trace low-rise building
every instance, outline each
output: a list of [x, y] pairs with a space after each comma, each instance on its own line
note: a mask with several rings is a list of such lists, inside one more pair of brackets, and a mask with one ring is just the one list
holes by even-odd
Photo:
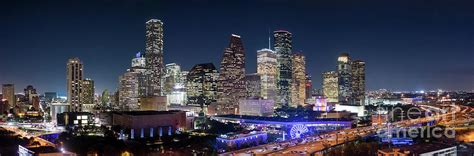
[[167, 102], [167, 97], [165, 96], [154, 96], [150, 97], [146, 97], [140, 98], [140, 110], [145, 111], [164, 111], [168, 110], [167, 107], [168, 103]]
[[18, 155], [21, 156], [76, 156], [76, 154], [71, 152], [66, 151], [62, 149], [62, 150], [56, 148], [51, 146], [38, 146], [26, 147], [19, 145], [18, 146]]
[[261, 116], [271, 116], [273, 113], [274, 109], [274, 102], [273, 100], [255, 99], [242, 99], [240, 100], [239, 101], [239, 114], [242, 115]]
[[247, 146], [263, 144], [267, 142], [267, 133], [263, 132], [259, 132], [253, 131], [252, 132], [244, 134], [233, 134], [235, 133], [220, 135], [220, 136], [216, 138], [216, 142], [219, 148], [223, 148], [238, 149], [242, 147], [243, 146]]
[[69, 110], [69, 104], [67, 103], [51, 103], [50, 110], [50, 115], [53, 122], [55, 122], [57, 119], [57, 114], [60, 114], [65, 112]]
[[114, 112], [112, 115], [112, 125], [116, 126], [120, 126], [122, 130], [121, 132], [122, 138], [124, 137], [132, 139], [138, 138], [151, 137], [156, 137], [161, 136], [165, 134], [170, 135], [176, 132], [177, 130], [181, 131], [187, 129], [186, 112], [177, 110], [170, 111], [134, 111]]
[[60, 126], [68, 127], [85, 126], [93, 125], [94, 123], [94, 116], [92, 113], [86, 112], [63, 112], [65, 113], [57, 114], [57, 125]]

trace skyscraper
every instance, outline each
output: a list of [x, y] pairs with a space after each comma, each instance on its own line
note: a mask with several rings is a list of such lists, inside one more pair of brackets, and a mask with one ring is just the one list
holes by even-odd
[[33, 98], [38, 97], [38, 95], [35, 88], [31, 85], [29, 85], [24, 89], [25, 99], [27, 100], [29, 104], [32, 104], [33, 100]]
[[204, 103], [208, 104], [217, 99], [217, 81], [219, 74], [215, 66], [211, 63], [207, 63], [203, 64], [197, 64], [191, 69], [187, 75], [186, 91], [187, 93], [188, 102], [190, 105], [199, 106], [200, 99], [202, 96]]
[[308, 99], [312, 97], [312, 93], [313, 89], [312, 84], [312, 76], [308, 74], [306, 74], [305, 77], [306, 77], [305, 86], [305, 91], [306, 99]]
[[306, 79], [305, 62], [305, 58], [303, 54], [299, 53], [293, 53], [292, 56], [292, 83], [291, 90], [292, 88], [291, 95], [291, 101], [292, 106], [296, 107], [298, 105], [304, 105], [304, 102], [306, 98]]
[[81, 92], [82, 91], [81, 82], [83, 79], [83, 65], [79, 58], [73, 58], [68, 60], [67, 67], [67, 96], [69, 107], [69, 111], [72, 112], [80, 112], [82, 111]]
[[128, 72], [133, 72], [137, 74], [135, 75], [138, 83], [138, 96], [140, 97], [144, 97], [148, 95], [152, 90], [150, 86], [149, 85], [150, 77], [148, 76], [151, 76], [147, 74], [146, 61], [145, 57], [144, 57], [143, 53], [139, 52], [138, 52], [132, 60], [132, 65]]
[[327, 71], [329, 72], [325, 72], [322, 74], [323, 80], [322, 86], [323, 94], [327, 99], [327, 102], [337, 103], [338, 101], [338, 92], [339, 94], [338, 87], [338, 76], [336, 71]]
[[145, 97], [149, 95], [148, 93], [152, 91], [151, 87], [149, 85], [149, 76], [147, 73], [147, 69], [145, 63], [145, 59], [142, 54], [142, 53], [138, 52], [132, 60], [131, 68], [127, 70], [124, 74], [119, 77], [119, 90], [118, 95], [119, 93], [118, 102], [120, 110], [139, 110], [139, 97]]
[[182, 105], [186, 104], [187, 98], [184, 83], [185, 82], [182, 77], [183, 75], [181, 69], [181, 68], [178, 64], [174, 63], [170, 63], [166, 65], [165, 75], [163, 79], [164, 85], [163, 93], [167, 96], [168, 104], [175, 104]]
[[287, 104], [291, 102], [291, 94], [292, 72], [292, 63], [291, 59], [292, 43], [292, 35], [290, 32], [283, 30], [274, 31], [274, 48], [277, 55], [278, 69], [278, 82], [277, 84], [279, 93], [278, 94], [277, 104], [281, 106], [283, 104]]
[[278, 72], [277, 74], [278, 69], [277, 68], [278, 66], [276, 53], [270, 49], [262, 49], [257, 51], [257, 72], [261, 79], [261, 97], [265, 99], [268, 99], [276, 101], [277, 89], [277, 78]]
[[218, 85], [218, 94], [219, 102], [224, 106], [222, 107], [226, 113], [233, 114], [238, 107], [238, 100], [245, 97], [245, 84], [244, 80], [245, 74], [245, 59], [244, 48], [240, 36], [232, 34], [230, 38], [230, 42], [227, 48], [225, 48], [224, 53], [220, 66], [220, 71]]
[[118, 96], [119, 100], [118, 104], [120, 109], [124, 111], [138, 110], [139, 108], [139, 103], [138, 105], [139, 97], [139, 89], [138, 74], [140, 73], [134, 72], [129, 69], [128, 71], [119, 77], [119, 87]]
[[7, 102], [6, 102], [7, 104], [3, 103], [6, 105], [5, 110], [9, 110], [10, 107], [12, 107], [16, 106], [16, 99], [14, 89], [14, 84], [3, 84], [2, 87], [2, 95], [4, 100], [5, 98]]
[[83, 80], [81, 82], [82, 88], [82, 96], [81, 94], [82, 101], [81, 99], [82, 104], [95, 104], [94, 100], [95, 96], [94, 97], [95, 92], [94, 81], [91, 79], [87, 78]]
[[166, 64], [165, 71], [164, 75], [162, 80], [164, 85], [163, 86], [163, 91], [164, 95], [166, 95], [171, 94], [176, 85], [181, 85], [181, 68], [178, 64], [174, 63], [168, 63], [170, 64]]
[[246, 74], [245, 79], [246, 96], [246, 98], [251, 97], [260, 97], [261, 93], [261, 77], [257, 73], [254, 73], [250, 74]]
[[356, 60], [352, 62], [352, 89], [354, 101], [356, 105], [362, 105], [365, 99], [365, 62], [360, 60]]
[[150, 79], [149, 83], [150, 89], [149, 96], [160, 96], [162, 91], [162, 83], [161, 79], [163, 75], [164, 66], [163, 59], [163, 23], [159, 20], [155, 19], [151, 19], [146, 22], [146, 49], [145, 53], [146, 63], [146, 67], [149, 71], [149, 75]]
[[342, 53], [338, 58], [337, 62], [338, 82], [338, 90], [339, 102], [343, 104], [350, 104], [353, 102], [352, 99], [352, 78], [351, 59], [347, 53]]

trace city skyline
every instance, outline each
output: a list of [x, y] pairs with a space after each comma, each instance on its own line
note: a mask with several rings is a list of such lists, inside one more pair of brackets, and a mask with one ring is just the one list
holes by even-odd
[[[255, 17], [235, 16], [247, 23], [235, 28], [232, 22], [225, 22], [214, 31], [212, 25], [214, 19], [223, 18], [231, 13], [208, 18], [198, 25], [185, 26], [183, 21], [190, 17], [174, 19], [183, 16], [165, 8], [178, 4], [166, 3], [156, 7], [165, 9], [155, 12], [145, 6], [145, 11], [134, 16], [125, 15], [126, 21], [125, 26], [117, 25], [117, 28], [101, 27], [110, 22], [108, 13], [96, 16], [92, 16], [104, 2], [97, 2], [88, 12], [94, 22], [81, 24], [83, 27], [71, 26], [77, 31], [71, 31], [56, 27], [69, 25], [54, 25], [54, 19], [65, 22], [72, 20], [55, 14], [55, 10], [34, 15], [38, 16], [53, 15], [47, 18], [36, 19], [29, 21], [22, 18], [6, 18], [6, 25], [0, 26], [2, 35], [0, 39], [5, 45], [0, 47], [0, 51], [11, 54], [11, 58], [0, 62], [1, 84], [15, 84], [15, 90], [19, 91], [28, 85], [34, 85], [40, 93], [51, 91], [66, 95], [64, 63], [70, 58], [79, 57], [84, 65], [84, 74], [95, 80], [97, 94], [106, 89], [113, 91], [118, 88], [118, 76], [125, 72], [134, 53], [145, 50], [145, 22], [152, 18], [160, 19], [163, 23], [164, 39], [164, 64], [177, 63], [186, 71], [196, 64], [211, 62], [218, 66], [229, 35], [233, 33], [241, 35], [245, 46], [246, 64], [245, 68], [247, 74], [256, 72], [256, 64], [257, 50], [268, 47], [268, 30], [273, 31], [283, 29], [293, 33], [293, 52], [302, 52], [306, 57], [306, 67], [308, 74], [312, 76], [314, 88], [321, 88], [322, 80], [321, 73], [335, 69], [339, 54], [346, 52], [352, 56], [367, 62], [366, 76], [367, 90], [385, 88], [398, 91], [443, 89], [452, 90], [470, 90], [474, 88], [472, 81], [474, 77], [474, 64], [471, 60], [473, 53], [472, 30], [467, 28], [472, 27], [473, 23], [468, 23], [471, 11], [463, 7], [453, 10], [446, 8], [421, 8], [433, 12], [419, 14], [415, 17], [408, 18], [407, 13], [403, 13], [398, 10], [394, 13], [378, 10], [383, 15], [388, 15], [376, 23], [356, 24], [358, 20], [378, 17], [355, 7], [354, 10], [362, 11], [348, 17], [338, 17], [346, 20], [349, 25], [358, 27], [351, 28], [339, 25], [336, 19], [327, 19], [320, 22], [308, 22], [311, 18], [303, 18], [301, 24], [295, 24], [279, 21], [274, 17], [266, 18], [265, 10], [257, 10], [251, 7], [250, 13], [262, 13]], [[14, 29], [25, 22], [51, 26], [34, 30]], [[3, 9], [2, 16], [23, 16], [15, 13], [19, 10]], [[311, 15], [311, 9], [302, 7], [303, 4], [294, 4], [305, 9], [294, 13], [296, 15]], [[74, 15], [89, 2], [84, 2], [66, 13]], [[97, 39], [85, 40], [90, 37], [86, 34], [79, 34], [88, 31], [97, 32]], [[377, 5], [382, 8], [390, 4], [360, 4], [372, 9]], [[17, 63], [24, 59], [29, 60], [31, 64], [38, 64], [33, 67]], [[281, 1], [269, 6], [274, 9], [290, 2]], [[443, 28], [451, 22], [455, 22], [456, 30]], [[217, 4], [221, 9], [232, 8], [230, 4]], [[29, 41], [31, 46], [17, 45], [21, 41]], [[401, 21], [395, 26], [389, 26], [390, 20]], [[235, 5], [235, 9], [247, 6], [243, 2]], [[75, 38], [58, 39], [66, 36], [70, 32]], [[138, 9], [143, 4], [136, 2], [133, 8]], [[316, 19], [326, 19], [318, 14], [314, 14]], [[275, 13], [287, 19], [294, 15], [283, 15]], [[431, 16], [430, 20], [415, 20]], [[122, 9], [118, 3], [114, 11]], [[45, 6], [39, 6], [36, 11], [44, 9]], [[205, 39], [199, 39], [204, 34], [208, 34]], [[82, 22], [89, 20], [82, 15]], [[119, 14], [109, 16], [118, 19]], [[321, 4], [329, 7], [335, 4]], [[390, 31], [398, 29], [399, 34]], [[114, 56], [114, 59], [105, 59], [109, 56]], [[259, 19], [269, 19], [263, 23]], [[402, 3], [394, 7], [403, 7]], [[208, 57], [199, 57], [201, 53]], [[199, 15], [211, 14], [204, 12]], [[54, 5], [68, 5], [59, 3]], [[449, 30], [453, 32], [442, 33]], [[191, 6], [183, 6], [192, 9]], [[333, 12], [323, 8], [327, 12]]]

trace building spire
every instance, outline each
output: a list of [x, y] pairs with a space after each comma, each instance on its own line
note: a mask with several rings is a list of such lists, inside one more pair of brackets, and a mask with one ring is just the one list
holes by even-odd
[[268, 29], [268, 49], [271, 49], [271, 40], [270, 29]]

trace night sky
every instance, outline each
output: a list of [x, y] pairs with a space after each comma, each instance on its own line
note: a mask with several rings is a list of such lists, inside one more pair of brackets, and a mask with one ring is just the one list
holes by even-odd
[[97, 94], [105, 89], [116, 90], [118, 83], [118, 76], [123, 74], [130, 65], [131, 59], [137, 51], [144, 51], [145, 41], [145, 22], [151, 18], [161, 19], [164, 23], [164, 63], [176, 62], [186, 70], [198, 63], [212, 62], [218, 67], [224, 48], [228, 45], [230, 34], [234, 33], [242, 36], [246, 54], [246, 69], [248, 73], [256, 72], [256, 51], [267, 47], [269, 31], [282, 29], [290, 31], [293, 35], [293, 50], [302, 52], [306, 56], [307, 70], [313, 77], [314, 88], [321, 88], [321, 75], [323, 71], [335, 70], [337, 56], [343, 52], [347, 52], [355, 59], [361, 59], [367, 62], [366, 77], [368, 91], [383, 88], [400, 91], [440, 89], [455, 90], [474, 90], [474, 1], [439, 0], [431, 1], [411, 0], [403, 1], [393, 0], [355, 1], [351, 0], [303, 1], [278, 0], [274, 1], [179, 1], [147, 1], [125, 0], [85, 1], [81, 0], [51, 1], [23, 1], [11, 0], [11, 2], [0, 1], [0, 83], [14, 83], [18, 93], [30, 84], [36, 87], [40, 93], [47, 91], [56, 91], [65, 96], [66, 84], [66, 62], [69, 57], [78, 57], [84, 62], [84, 76], [95, 80]]

